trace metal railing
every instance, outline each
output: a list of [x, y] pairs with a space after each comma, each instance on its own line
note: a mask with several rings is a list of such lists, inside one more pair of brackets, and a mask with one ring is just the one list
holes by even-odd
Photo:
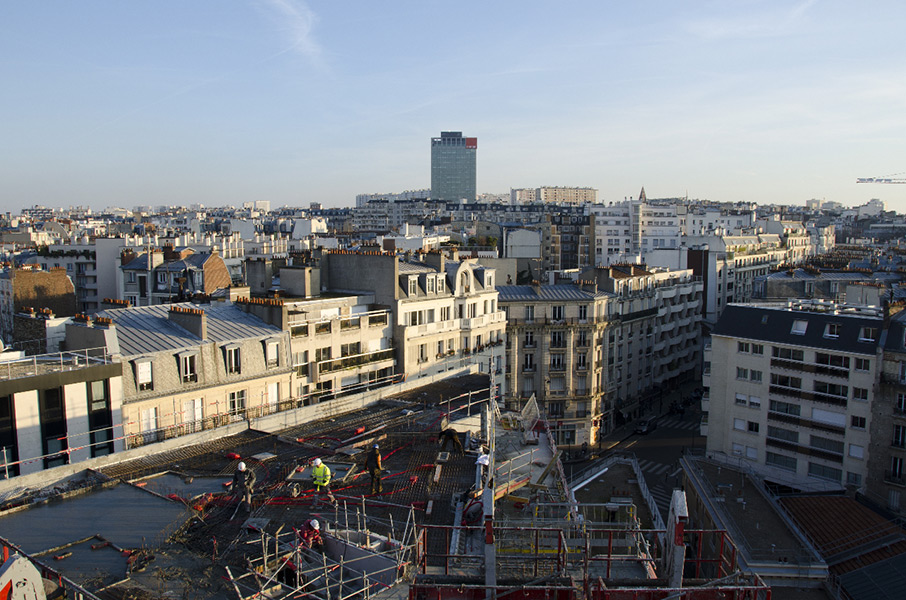
[[110, 364], [114, 362], [104, 347], [70, 351], [38, 355], [0, 361], [0, 380], [8, 380], [29, 377], [49, 373], [75, 370], [100, 365]]

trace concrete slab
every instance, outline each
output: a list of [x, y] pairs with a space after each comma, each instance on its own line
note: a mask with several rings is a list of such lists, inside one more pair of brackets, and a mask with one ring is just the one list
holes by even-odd
[[0, 517], [0, 530], [5, 538], [20, 546], [27, 553], [38, 553], [94, 536], [98, 534], [121, 548], [155, 547], [191, 513], [184, 504], [166, 500], [129, 485], [121, 484], [114, 487], [85, 493], [68, 499], [41, 503], [27, 509]]
[[170, 472], [139, 480], [134, 483], [140, 487], [164, 496], [175, 494], [184, 499], [190, 499], [206, 493], [219, 493], [229, 490], [222, 485], [233, 480], [224, 476], [210, 477], [189, 477], [175, 473]]

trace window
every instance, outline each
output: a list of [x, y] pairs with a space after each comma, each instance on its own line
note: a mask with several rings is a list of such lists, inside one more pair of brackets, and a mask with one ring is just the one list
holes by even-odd
[[784, 387], [799, 389], [801, 389], [801, 378], [782, 375], [775, 373], [771, 373], [771, 384]]
[[437, 293], [443, 293], [445, 289], [444, 279], [442, 277], [438, 277], [440, 278], [437, 278]]
[[893, 432], [893, 436], [892, 440], [891, 445], [895, 447], [902, 448], [906, 447], [906, 427], [899, 425], [894, 425]]
[[860, 459], [864, 459], [864, 447], [860, 445], [850, 444], [849, 447], [848, 455], [853, 458]]
[[585, 305], [580, 305], [578, 308], [578, 320], [583, 321], [587, 320], [588, 307]]
[[157, 279], [158, 283], [162, 284], [166, 284], [168, 279], [167, 275], [169, 274], [165, 271], [162, 271], [162, 270], [157, 272]]
[[743, 444], [735, 443], [736, 442], [732, 443], [732, 453], [735, 455], [741, 455], [743, 454], [745, 450], [745, 446]]
[[524, 354], [524, 359], [523, 363], [525, 371], [534, 371], [534, 353]]
[[747, 459], [752, 460], [757, 460], [757, 449], [753, 447], [746, 446], [746, 451], [745, 455]]
[[847, 485], [861, 486], [862, 477], [861, 474], [849, 472], [847, 472], [847, 482], [846, 480]]
[[238, 415], [243, 413], [245, 409], [246, 394], [245, 390], [240, 390], [238, 391], [230, 392], [228, 395], [228, 403], [229, 413], [233, 415]]
[[552, 306], [552, 320], [557, 321], [563, 320], [564, 316], [564, 307], [561, 305]]
[[551, 347], [558, 348], [563, 348], [566, 346], [563, 331], [552, 331], [551, 334]]
[[750, 408], [759, 409], [761, 408], [761, 402], [760, 397], [754, 396], [750, 396], [749, 399], [749, 406]]
[[803, 350], [800, 350], [775, 346], [772, 349], [772, 356], [775, 358], [797, 361], [801, 362], [804, 361], [804, 354]]
[[864, 342], [873, 342], [877, 341], [878, 337], [878, 328], [864, 327], [860, 329], [859, 341]]
[[906, 414], [906, 394], [902, 393], [897, 394], [896, 404], [894, 408], [894, 411], [899, 414]]
[[839, 482], [842, 478], [842, 470], [820, 464], [809, 462], [808, 465], [808, 474], [812, 477]]
[[795, 416], [800, 416], [801, 413], [801, 409], [799, 405], [789, 403], [775, 400], [770, 400], [769, 409], [772, 411]]
[[854, 358], [855, 366], [855, 370], [860, 371], [870, 371], [870, 359]]
[[437, 353], [438, 357], [439, 357], [444, 354], [444, 343], [442, 340], [437, 342]]
[[524, 347], [535, 347], [534, 331], [527, 331], [525, 335], [524, 342]]
[[739, 379], [744, 379], [742, 380], [748, 379], [748, 369], [745, 368], [737, 367], [736, 372], [736, 378]]
[[234, 374], [238, 374], [241, 372], [240, 349], [238, 346], [230, 346], [225, 348], [226, 366], [227, 373]]
[[817, 364], [840, 368], [849, 368], [849, 358], [844, 356], [827, 354], [825, 353], [816, 353], [815, 361]]
[[735, 403], [739, 405], [743, 405], [743, 406], [747, 405], [748, 399], [746, 395], [740, 393], [736, 393], [735, 398]]
[[435, 291], [435, 280], [432, 276], [426, 279], [427, 285], [427, 292], [433, 294]]
[[197, 357], [197, 353], [187, 353], [180, 355], [180, 371], [182, 382], [195, 382], [198, 380], [196, 368]]
[[791, 330], [791, 334], [798, 335], [803, 335], [806, 333], [808, 322], [804, 320], [794, 320]]
[[331, 359], [332, 355], [332, 350], [329, 346], [327, 347], [317, 348], [315, 351], [315, 362], [322, 362]]
[[866, 417], [856, 416], [851, 416], [851, 420], [850, 424], [851, 428], [856, 429], [866, 429]]
[[417, 280], [414, 278], [410, 278], [408, 281], [408, 296], [417, 296]]
[[841, 328], [840, 324], [831, 323], [826, 325], [824, 333], [824, 338], [838, 338], [840, 333]]
[[127, 274], [127, 283], [135, 283], [136, 281], [136, 275], [134, 271], [129, 271]]
[[763, 378], [763, 371], [751, 370], [750, 373], [750, 380], [753, 382], [761, 383]]
[[445, 306], [440, 308], [440, 312], [439, 313], [440, 317], [440, 321], [446, 321], [450, 320], [450, 308], [449, 306]]
[[266, 342], [266, 360], [268, 366], [277, 366], [279, 362], [279, 342]]
[[759, 424], [760, 423], [756, 422], [749, 421], [747, 425], [747, 428], [748, 432], [753, 433], [759, 433]]
[[752, 354], [759, 355], [763, 355], [764, 353], [764, 346], [761, 344], [752, 344], [751, 346], [751, 350]]
[[842, 397], [848, 396], [848, 386], [847, 386], [820, 381], [815, 381], [813, 385], [813, 390], [818, 393]]
[[136, 384], [139, 391], [151, 390], [153, 389], [152, 366], [152, 362], [149, 360], [143, 360], [134, 362], [135, 370]]
[[533, 321], [535, 317], [535, 307], [531, 305], [525, 307], [525, 317], [526, 321]]
[[797, 459], [793, 457], [789, 457], [771, 452], [766, 452], [765, 459], [765, 464], [786, 470], [795, 472], [797, 469]]
[[421, 363], [427, 362], [428, 357], [427, 356], [428, 352], [426, 343], [418, 345], [418, 362]]
[[860, 388], [853, 388], [853, 400], [864, 401], [868, 401], [868, 389]]
[[734, 421], [734, 428], [735, 430], [744, 431], [746, 430], [746, 423], [744, 419], [735, 418]]
[[767, 437], [777, 439], [793, 443], [798, 443], [799, 439], [799, 433], [796, 431], [769, 425], [768, 424], [767, 433]]
[[551, 370], [564, 370], [564, 355], [559, 353], [556, 354], [551, 354], [550, 357], [551, 360], [550, 365]]
[[749, 353], [750, 351], [750, 344], [747, 342], [738, 342], [737, 345], [737, 351], [740, 353]]
[[844, 451], [844, 442], [814, 435], [810, 435], [810, 447], [842, 455]]
[[142, 433], [149, 433], [154, 431], [158, 428], [157, 410], [156, 406], [141, 410], [141, 429]]
[[[341, 357], [355, 356], [361, 354], [361, 342], [352, 342], [354, 343], [342, 344], [341, 347]], [[439, 347], [442, 348], [442, 343], [441, 341]]]

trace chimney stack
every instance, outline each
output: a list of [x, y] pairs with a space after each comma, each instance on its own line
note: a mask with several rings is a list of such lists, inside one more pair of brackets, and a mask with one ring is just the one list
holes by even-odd
[[168, 317], [171, 322], [182, 327], [197, 337], [203, 340], [207, 339], [207, 327], [205, 311], [201, 309], [192, 308], [188, 308], [180, 306], [172, 306], [169, 310]]

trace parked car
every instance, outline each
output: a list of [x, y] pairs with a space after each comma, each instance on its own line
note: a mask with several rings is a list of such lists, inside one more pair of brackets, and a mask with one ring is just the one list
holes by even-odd
[[652, 431], [657, 428], [657, 423], [655, 419], [644, 419], [638, 423], [635, 432], [641, 434], [646, 434]]

